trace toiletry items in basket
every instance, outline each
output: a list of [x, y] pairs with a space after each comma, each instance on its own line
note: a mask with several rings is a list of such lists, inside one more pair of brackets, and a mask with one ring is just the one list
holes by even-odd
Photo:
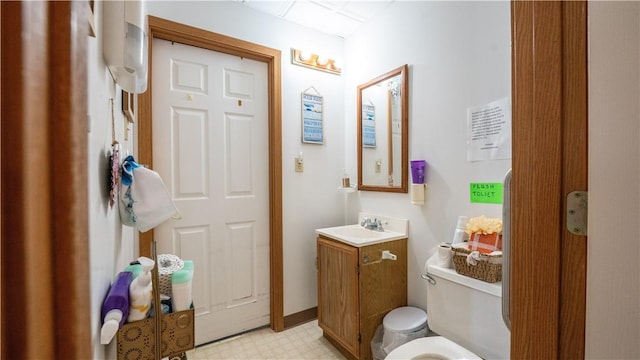
[[109, 344], [118, 330], [125, 322], [129, 313], [129, 288], [132, 281], [132, 273], [125, 271], [118, 274], [109, 291], [103, 303], [101, 314], [103, 321], [100, 338], [101, 344]]
[[124, 271], [127, 271], [132, 273], [132, 280], [139, 276], [142, 272], [142, 268], [140, 264], [136, 262], [125, 267]]
[[183, 269], [174, 272], [171, 277], [172, 283], [172, 307], [174, 312], [186, 310], [190, 308], [192, 303], [192, 282], [194, 270], [193, 261], [185, 259]]
[[469, 235], [465, 231], [468, 220], [467, 216], [458, 216], [458, 218], [456, 228], [454, 231], [454, 235], [453, 237], [452, 244], [460, 243], [461, 242], [468, 241], [469, 239]]
[[136, 321], [145, 319], [148, 315], [151, 306], [153, 285], [151, 278], [151, 271], [153, 268], [155, 263], [152, 259], [145, 257], [140, 257], [138, 260], [143, 270], [141, 274], [132, 281], [129, 290], [129, 299], [130, 304], [129, 311], [128, 322]]

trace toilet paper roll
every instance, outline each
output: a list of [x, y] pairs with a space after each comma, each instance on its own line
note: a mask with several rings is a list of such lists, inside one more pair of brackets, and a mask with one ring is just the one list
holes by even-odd
[[447, 268], [451, 268], [452, 266], [452, 252], [451, 245], [446, 243], [441, 243], [438, 248], [438, 259], [437, 264], [442, 267]]
[[411, 200], [412, 204], [417, 205], [424, 205], [425, 201], [425, 192], [426, 184], [412, 184], [411, 187]]
[[170, 297], [172, 296], [172, 290], [171, 275], [175, 272], [182, 269], [184, 265], [184, 261], [177, 256], [172, 254], [159, 254], [157, 258], [158, 260], [157, 262], [159, 278], [159, 287], [160, 293], [166, 295]]

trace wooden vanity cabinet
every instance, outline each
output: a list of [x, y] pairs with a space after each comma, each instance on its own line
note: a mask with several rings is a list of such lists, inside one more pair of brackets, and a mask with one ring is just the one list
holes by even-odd
[[[395, 308], [407, 305], [407, 239], [396, 240], [360, 247], [353, 246], [318, 235], [317, 242], [318, 293], [318, 323], [325, 337], [349, 359], [368, 360], [372, 358], [370, 343], [378, 326], [386, 314]], [[381, 259], [384, 249], [397, 256], [397, 260]]]

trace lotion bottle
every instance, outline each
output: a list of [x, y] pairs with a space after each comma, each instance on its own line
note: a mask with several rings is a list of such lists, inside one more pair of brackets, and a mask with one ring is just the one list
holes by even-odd
[[156, 263], [152, 259], [145, 257], [140, 257], [138, 260], [142, 268], [142, 273], [133, 280], [129, 288], [129, 294], [130, 302], [129, 313], [127, 321], [130, 322], [141, 320], [147, 318], [151, 305], [152, 297], [152, 288], [151, 271]]
[[103, 303], [101, 313], [103, 320], [103, 324], [101, 330], [100, 342], [104, 345], [109, 344], [120, 327], [124, 324], [129, 312], [129, 288], [132, 281], [132, 273], [125, 271], [118, 274], [111, 287]]
[[193, 261], [185, 259], [183, 269], [177, 271], [172, 274], [172, 307], [174, 312], [188, 310], [192, 304], [192, 283], [194, 270]]

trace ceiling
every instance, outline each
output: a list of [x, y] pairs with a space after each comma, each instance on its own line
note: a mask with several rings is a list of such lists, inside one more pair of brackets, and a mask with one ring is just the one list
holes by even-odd
[[239, 2], [256, 10], [273, 15], [288, 21], [306, 26], [325, 33], [336, 35], [343, 38], [353, 33], [359, 26], [395, 1], [391, 0], [358, 1], [336, 0], [332, 1], [326, 0], [238, 0]]

